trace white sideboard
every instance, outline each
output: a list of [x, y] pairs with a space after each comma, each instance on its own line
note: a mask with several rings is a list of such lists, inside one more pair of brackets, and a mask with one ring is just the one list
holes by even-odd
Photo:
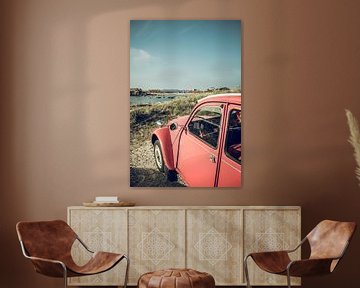
[[[85, 243], [93, 250], [108, 251], [129, 254], [130, 261], [129, 285], [136, 285], [140, 275], [146, 272], [167, 268], [189, 268], [210, 273], [214, 276], [217, 285], [227, 285], [231, 286], [246, 285], [243, 270], [243, 259], [245, 255], [251, 252], [288, 249], [296, 246], [301, 241], [301, 208], [297, 206], [164, 206], [108, 207], [90, 208], [82, 206], [68, 207], [68, 223]], [[92, 276], [70, 278], [69, 285], [103, 286], [110, 285], [122, 285], [126, 263], [121, 263], [117, 267], [105, 273]], [[255, 266], [253, 262], [249, 261], [250, 280], [253, 285], [286, 285], [286, 277], [265, 273]], [[74, 259], [79, 263], [85, 263], [89, 256], [80, 245], [75, 244], [72, 251]], [[296, 277], [291, 281], [295, 285], [300, 285], [300, 280]], [[302, 251], [298, 250], [293, 256], [299, 258]]]

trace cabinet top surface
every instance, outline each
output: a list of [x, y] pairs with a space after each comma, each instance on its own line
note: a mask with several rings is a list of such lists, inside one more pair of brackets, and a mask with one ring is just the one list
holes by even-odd
[[208, 209], [231, 210], [236, 210], [240, 209], [253, 210], [270, 209], [289, 210], [301, 210], [301, 206], [144, 206], [122, 207], [96, 207], [74, 206], [69, 206], [68, 209], [120, 209], [143, 210], [159, 209], [170, 210], [190, 210], [192, 209], [197, 210]]

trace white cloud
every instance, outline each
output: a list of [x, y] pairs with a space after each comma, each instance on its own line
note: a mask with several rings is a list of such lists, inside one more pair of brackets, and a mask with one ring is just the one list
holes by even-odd
[[140, 49], [135, 48], [131, 48], [130, 51], [130, 56], [132, 61], [141, 62], [149, 61], [152, 57], [147, 51]]

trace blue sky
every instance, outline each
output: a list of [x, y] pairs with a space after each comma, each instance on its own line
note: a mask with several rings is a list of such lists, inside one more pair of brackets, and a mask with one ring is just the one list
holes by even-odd
[[130, 87], [146, 89], [157, 88], [164, 89], [168, 88], [179, 89], [203, 89], [213, 87], [239, 87], [241, 76], [241, 35], [240, 20], [130, 20]]

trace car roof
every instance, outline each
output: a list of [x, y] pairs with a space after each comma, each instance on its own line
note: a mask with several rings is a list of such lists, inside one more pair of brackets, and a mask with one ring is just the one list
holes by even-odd
[[229, 93], [227, 94], [221, 94], [211, 95], [203, 98], [198, 101], [198, 103], [213, 102], [221, 102], [228, 103], [241, 104], [241, 93]]

